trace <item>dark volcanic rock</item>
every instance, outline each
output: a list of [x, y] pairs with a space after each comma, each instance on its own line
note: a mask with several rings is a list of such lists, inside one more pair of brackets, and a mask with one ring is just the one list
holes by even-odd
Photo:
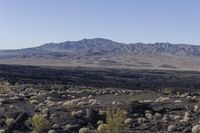
[[26, 131], [30, 129], [25, 125], [26, 120], [29, 118], [29, 115], [26, 113], [23, 113], [19, 114], [11, 125], [9, 125], [8, 130], [10, 132], [15, 131], [13, 130]]
[[147, 110], [154, 111], [152, 106], [150, 104], [144, 103], [132, 102], [134, 103], [132, 103], [127, 107], [129, 107], [128, 110], [128, 114], [138, 114], [140, 116], [144, 116], [145, 111]]
[[96, 126], [95, 125], [99, 119], [99, 116], [98, 111], [96, 111], [92, 109], [87, 109], [86, 112], [87, 113], [86, 118], [88, 119], [88, 123], [92, 126]]

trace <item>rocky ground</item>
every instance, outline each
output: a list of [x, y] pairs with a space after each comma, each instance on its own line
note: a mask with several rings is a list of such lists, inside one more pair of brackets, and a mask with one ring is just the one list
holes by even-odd
[[[112, 88], [105, 88], [69, 87], [71, 86], [65, 87], [53, 86], [48, 88], [29, 86], [20, 86], [16, 89], [11, 89], [7, 86], [6, 90], [2, 91], [0, 95], [0, 133], [36, 132], [60, 133], [104, 133], [108, 132], [115, 133], [140, 133], [153, 132], [151, 133], [160, 132], [160, 133], [167, 132], [179, 132], [186, 133], [191, 132], [196, 133], [200, 133], [200, 123], [199, 119], [200, 115], [199, 96], [198, 92], [179, 92], [168, 89], [158, 91], [118, 89]], [[109, 120], [109, 113], [111, 117]]]

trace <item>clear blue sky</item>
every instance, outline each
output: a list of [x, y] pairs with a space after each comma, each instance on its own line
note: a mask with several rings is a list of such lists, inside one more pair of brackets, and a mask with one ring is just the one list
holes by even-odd
[[116, 41], [128, 43], [133, 42], [142, 42], [147, 43], [162, 42], [181, 43], [200, 44], [200, 0], [0, 0], [0, 49], [15, 48], [22, 48], [41, 45], [40, 44], [51, 42], [60, 42], [70, 40], [79, 40], [85, 38], [94, 38], [98, 37], [111, 39]]

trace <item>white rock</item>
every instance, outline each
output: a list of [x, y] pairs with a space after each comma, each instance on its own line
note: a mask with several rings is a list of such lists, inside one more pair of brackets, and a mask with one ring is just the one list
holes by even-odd
[[84, 111], [81, 110], [77, 111], [72, 111], [71, 114], [73, 117], [78, 117], [82, 116], [83, 112]]
[[159, 113], [155, 113], [154, 117], [155, 116], [157, 118], [161, 118], [162, 115]]
[[84, 100], [88, 99], [85, 97], [80, 98], [83, 100]]
[[181, 116], [179, 115], [175, 115], [174, 118], [174, 120], [177, 120], [181, 118]]
[[49, 130], [48, 133], [55, 133], [55, 130]]
[[74, 100], [70, 100], [63, 103], [63, 106], [73, 106], [77, 104], [80, 100], [81, 99], [72, 99]]
[[102, 124], [98, 126], [97, 131], [100, 133], [104, 133], [102, 132], [106, 130], [105, 129], [107, 128], [107, 125], [106, 124]]
[[153, 101], [151, 100], [139, 100], [140, 103], [151, 103]]
[[17, 96], [13, 96], [15, 97], [12, 97], [9, 99], [13, 100], [17, 100], [21, 99]]
[[115, 92], [115, 96], [118, 96], [120, 94], [116, 93]]
[[15, 107], [13, 105], [9, 105], [9, 107], [10, 109], [14, 109]]
[[180, 96], [181, 97], [184, 98], [182, 97], [187, 97], [189, 94], [190, 93], [185, 93]]
[[47, 103], [47, 106], [51, 107], [55, 105], [56, 104], [52, 101], [51, 101]]
[[146, 121], [146, 119], [144, 118], [138, 118], [138, 123], [142, 123]]
[[89, 95], [88, 98], [89, 99], [93, 98], [93, 96], [91, 95]]
[[100, 119], [97, 123], [97, 125], [100, 125], [105, 123], [101, 120]]
[[53, 129], [58, 129], [59, 127], [59, 125], [57, 124], [53, 124], [52, 128], [53, 126]]
[[6, 130], [4, 129], [0, 129], [0, 133], [6, 133]]
[[6, 125], [8, 125], [8, 126], [12, 124], [14, 121], [14, 119], [12, 118], [6, 118], [6, 122], [5, 120]]
[[2, 98], [0, 99], [0, 103], [2, 103], [6, 102], [6, 100]]
[[77, 103], [77, 106], [82, 106], [87, 105], [87, 102], [81, 102]]
[[41, 103], [37, 105], [36, 108], [39, 108], [45, 105], [42, 103]]
[[39, 101], [37, 100], [31, 100], [30, 103], [33, 104], [39, 104]]
[[135, 94], [131, 93], [128, 95], [132, 96]]
[[47, 97], [47, 100], [52, 100], [52, 97]]
[[169, 131], [167, 132], [172, 132], [177, 128], [173, 125], [169, 125], [171, 126], [168, 126], [167, 130]]
[[89, 129], [84, 127], [85, 128], [81, 128], [79, 131], [79, 133], [90, 133], [90, 130]]
[[133, 121], [133, 119], [129, 118], [127, 119], [126, 119], [124, 123], [127, 125], [132, 125]]
[[33, 100], [37, 99], [37, 96], [31, 96], [30, 99], [32, 100], [35, 99]]
[[193, 125], [192, 132], [193, 133], [200, 133], [200, 125], [195, 125], [194, 127]]
[[64, 103], [61, 101], [60, 101], [56, 104], [61, 105]]
[[159, 98], [154, 101], [157, 102], [162, 102], [170, 100], [170, 98], [168, 97], [159, 97]]
[[118, 102], [114, 101], [113, 100], [112, 105], [114, 105]]
[[117, 105], [122, 105], [122, 103], [121, 102], [117, 102]]
[[196, 112], [198, 111], [199, 107], [199, 105], [194, 105], [194, 107], [193, 111]]
[[175, 100], [174, 103], [181, 103], [183, 101], [179, 100]]
[[189, 122], [191, 119], [191, 114], [190, 113], [186, 111], [182, 120], [180, 121], [185, 122]]
[[153, 117], [154, 116], [150, 113], [146, 113], [145, 116], [147, 119], [152, 119]]
[[197, 96], [193, 96], [192, 99], [195, 100], [197, 99]]
[[106, 111], [100, 110], [99, 111], [99, 115], [106, 115]]
[[98, 100], [94, 99], [93, 100], [88, 102], [92, 105], [100, 105], [102, 103]]

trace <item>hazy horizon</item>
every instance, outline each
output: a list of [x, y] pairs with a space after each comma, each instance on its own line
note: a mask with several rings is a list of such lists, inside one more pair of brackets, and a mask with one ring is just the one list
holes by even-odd
[[145, 43], [168, 42], [177, 44], [182, 43], [199, 45], [200, 41], [199, 37], [200, 31], [199, 25], [200, 21], [200, 10], [198, 6], [200, 1], [196, 0], [192, 1], [184, 0], [167, 0], [169, 1], [151, 0], [147, 1], [143, 0], [121, 0], [117, 1], [113, 0], [90, 0], [84, 1], [76, 0], [67, 0], [69, 1], [62, 0], [58, 1], [50, 0], [32, 0], [28, 1], [24, 0], [13, 1], [9, 0], [2, 0], [0, 3], [0, 49], [16, 49], [33, 47], [52, 42], [58, 43], [60, 42], [81, 40], [85, 38], [89, 39], [96, 38], [104, 38], [123, 43], [135, 43], [140, 42]]

